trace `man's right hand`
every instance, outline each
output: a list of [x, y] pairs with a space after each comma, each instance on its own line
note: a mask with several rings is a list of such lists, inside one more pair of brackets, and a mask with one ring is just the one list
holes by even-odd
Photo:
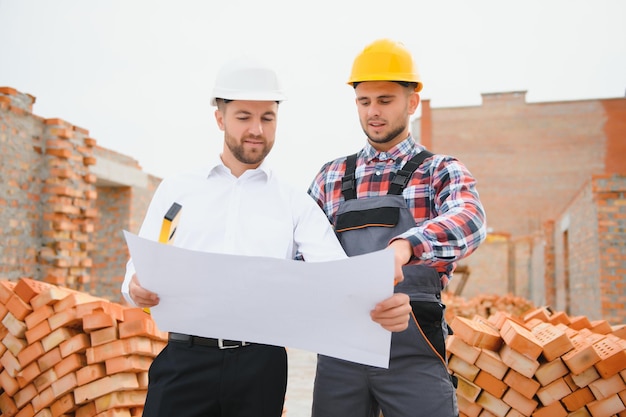
[[129, 286], [129, 293], [131, 297], [135, 303], [138, 307], [147, 308], [153, 307], [158, 304], [160, 300], [157, 294], [146, 289], [141, 286], [137, 278], [136, 274], [134, 274], [131, 279]]

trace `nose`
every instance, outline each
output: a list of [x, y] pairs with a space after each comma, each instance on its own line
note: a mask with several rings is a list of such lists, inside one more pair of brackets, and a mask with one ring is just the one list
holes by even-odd
[[255, 136], [261, 136], [263, 133], [263, 128], [262, 121], [260, 120], [256, 120], [251, 123], [251, 124], [249, 128], [250, 135], [251, 134]]
[[380, 114], [380, 108], [377, 104], [371, 103], [367, 108], [367, 112], [369, 117], [379, 116]]

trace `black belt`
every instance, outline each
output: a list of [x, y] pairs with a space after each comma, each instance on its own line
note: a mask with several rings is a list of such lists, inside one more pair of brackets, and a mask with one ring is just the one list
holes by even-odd
[[249, 345], [251, 344], [249, 342], [220, 339], [208, 338], [178, 333], [170, 332], [169, 335], [168, 340], [173, 342], [186, 343], [192, 345], [197, 345], [211, 347], [216, 347], [220, 349], [227, 349], [236, 348]]

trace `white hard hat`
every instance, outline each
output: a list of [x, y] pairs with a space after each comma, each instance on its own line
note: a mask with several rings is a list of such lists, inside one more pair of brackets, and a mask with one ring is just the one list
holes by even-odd
[[211, 105], [215, 106], [217, 98], [232, 100], [275, 101], [279, 102], [285, 100], [286, 98], [281, 88], [276, 72], [262, 63], [250, 57], [242, 57], [227, 62], [222, 66], [217, 75], [213, 91], [210, 98]]

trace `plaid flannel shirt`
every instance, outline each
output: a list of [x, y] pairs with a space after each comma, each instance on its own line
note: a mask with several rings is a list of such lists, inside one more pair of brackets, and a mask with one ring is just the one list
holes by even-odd
[[[403, 197], [416, 222], [416, 226], [396, 236], [409, 240], [413, 248], [413, 257], [410, 263], [420, 263], [434, 268], [442, 274], [442, 286], [446, 285], [456, 262], [472, 253], [486, 237], [485, 213], [475, 186], [476, 180], [462, 163], [453, 157], [437, 154], [425, 161], [414, 173], [403, 192]], [[368, 143], [358, 154], [355, 176], [357, 198], [367, 198], [387, 194], [391, 180], [404, 163], [425, 148], [409, 137], [387, 152], [378, 152]], [[307, 191], [324, 211], [331, 223], [335, 224], [336, 214], [340, 203], [344, 200], [341, 190], [341, 181], [346, 168], [346, 156], [324, 164]]]

